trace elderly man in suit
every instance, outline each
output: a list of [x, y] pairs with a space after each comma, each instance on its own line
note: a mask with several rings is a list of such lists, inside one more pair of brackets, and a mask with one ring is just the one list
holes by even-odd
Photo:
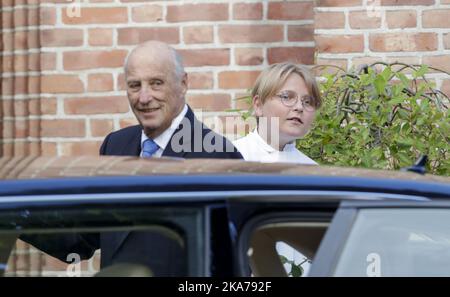
[[130, 155], [141, 156], [195, 158], [243, 158], [240, 154], [228, 140], [213, 132], [198, 121], [185, 101], [185, 97], [188, 87], [188, 77], [184, 70], [181, 57], [176, 51], [165, 43], [151, 41], [140, 45], [132, 51], [127, 60], [125, 68], [127, 93], [131, 108], [140, 125], [125, 128], [110, 134], [105, 138], [100, 150], [101, 155]]
[[[197, 120], [193, 112], [184, 100], [188, 87], [188, 77], [184, 70], [181, 57], [176, 51], [165, 43], [150, 41], [136, 47], [128, 57], [125, 67], [127, 94], [131, 108], [140, 125], [125, 128], [109, 134], [105, 139], [100, 149], [100, 155], [114, 155], [152, 157], [207, 158], [225, 158], [242, 159], [241, 155], [228, 140], [210, 130]], [[67, 253], [78, 253], [82, 259], [89, 259], [99, 247], [101, 249], [101, 268], [115, 264], [126, 263], [144, 264], [150, 268], [155, 276], [178, 276], [186, 274], [184, 263], [186, 256], [185, 251], [174, 241], [157, 232], [139, 231], [130, 232], [107, 232], [99, 234], [76, 234], [46, 237], [22, 236], [25, 241], [66, 262]]]

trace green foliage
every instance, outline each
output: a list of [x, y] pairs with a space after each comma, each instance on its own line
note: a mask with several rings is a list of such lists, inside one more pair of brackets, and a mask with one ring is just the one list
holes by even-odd
[[285, 257], [281, 255], [280, 254], [280, 258], [281, 262], [283, 265], [288, 264], [290, 265], [290, 271], [288, 272], [288, 276], [293, 277], [300, 277], [304, 274], [304, 270], [302, 266], [305, 263], [311, 263], [311, 261], [305, 258], [301, 263], [295, 263], [294, 261], [290, 260]]
[[[324, 101], [324, 106], [317, 115], [314, 127], [305, 139], [300, 140], [298, 144], [302, 151], [321, 164], [387, 169], [396, 169], [411, 166], [420, 155], [426, 154], [430, 159], [428, 172], [440, 175], [450, 175], [450, 129], [449, 98], [439, 91], [425, 77], [429, 67], [423, 65], [419, 67], [402, 64], [392, 64], [376, 63], [370, 66], [382, 65], [382, 71], [375, 71], [373, 67], [367, 67], [358, 73], [354, 72], [327, 74], [320, 86]], [[413, 73], [410, 79], [403, 72], [408, 69]]]
[[323, 97], [324, 103], [316, 118], [314, 126], [309, 134], [297, 143], [299, 149], [314, 160], [323, 165], [346, 166], [396, 170], [400, 168], [410, 166], [422, 155], [427, 154], [429, 159], [427, 172], [439, 175], [450, 175], [450, 127], [449, 98], [434, 87], [432, 82], [427, 80], [426, 75], [431, 68], [425, 65], [417, 66], [398, 63], [387, 64], [379, 62], [362, 68], [359, 72], [352, 70], [348, 72], [341, 70], [331, 74], [325, 74], [319, 84]]

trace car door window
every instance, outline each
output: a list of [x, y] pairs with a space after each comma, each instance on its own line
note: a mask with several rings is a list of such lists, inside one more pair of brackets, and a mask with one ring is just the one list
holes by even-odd
[[[202, 211], [194, 208], [180, 208], [144, 206], [135, 207], [126, 206], [122, 207], [100, 207], [50, 208], [46, 210], [31, 208], [25, 208], [16, 211], [0, 210], [0, 274], [6, 276], [150, 276], [159, 275], [154, 271], [161, 271], [162, 275], [174, 273], [183, 276], [201, 274], [196, 269], [202, 266], [197, 263], [200, 259], [201, 247]], [[149, 246], [153, 250], [154, 262], [143, 261], [141, 256], [147, 254]], [[172, 258], [167, 261], [163, 260], [166, 254], [176, 254], [181, 256]], [[165, 241], [164, 248], [155, 242]]]
[[450, 276], [450, 223], [450, 209], [442, 208], [395, 208], [389, 209], [385, 208], [361, 209], [358, 213], [352, 229], [339, 257], [334, 273], [335, 276]]
[[251, 275], [257, 277], [266, 277], [307, 276], [315, 255], [326, 232], [330, 223], [333, 213], [326, 214], [322, 213], [316, 215], [312, 212], [306, 215], [301, 213], [297, 214], [278, 214], [274, 213], [270, 214], [270, 218], [255, 218], [256, 224], [248, 223], [245, 228], [243, 234], [249, 234], [248, 239], [248, 248], [246, 252], [247, 259]]

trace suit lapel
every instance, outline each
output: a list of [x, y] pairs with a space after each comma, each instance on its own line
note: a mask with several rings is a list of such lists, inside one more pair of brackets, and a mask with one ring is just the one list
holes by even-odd
[[141, 144], [142, 126], [138, 125], [133, 127], [132, 133], [130, 133], [128, 138], [127, 140], [123, 142], [123, 146], [121, 151], [121, 155], [132, 156], [139, 156], [141, 151]]
[[[166, 157], [170, 157], [185, 158], [188, 153], [194, 151], [192, 140], [196, 141], [195, 140], [194, 136], [194, 131], [198, 129], [198, 132], [202, 133], [202, 123], [197, 120], [191, 108], [188, 105], [188, 109], [184, 118], [182, 122], [175, 131], [172, 135], [170, 140], [163, 152], [162, 156]], [[181, 132], [182, 129], [186, 129], [186, 127], [183, 127], [183, 121], [189, 123], [190, 130], [184, 135], [188, 137], [183, 137], [181, 143], [179, 143], [182, 147], [188, 147], [191, 149], [188, 151], [184, 151], [179, 152], [174, 151], [172, 146], [172, 142], [174, 135]], [[178, 140], [173, 142], [178, 144]]]

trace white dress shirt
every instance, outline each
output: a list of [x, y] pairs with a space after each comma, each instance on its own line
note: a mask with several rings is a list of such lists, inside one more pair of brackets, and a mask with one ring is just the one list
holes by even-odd
[[[157, 158], [161, 157], [163, 153], [173, 134], [176, 130], [185, 116], [188, 110], [188, 108], [186, 104], [185, 103], [183, 110], [180, 112], [178, 116], [173, 119], [171, 124], [169, 128], [167, 129], [161, 134], [154, 139], [153, 140], [159, 147], [159, 149], [154, 153], [152, 157], [157, 157]], [[142, 158], [142, 154], [143, 142], [149, 138], [145, 134], [143, 130], [142, 129], [141, 138], [141, 151], [140, 155]]]
[[[256, 129], [245, 137], [235, 140], [233, 143], [246, 161], [250, 161], [268, 163], [276, 162], [293, 163], [314, 165], [318, 165], [316, 162], [298, 150], [295, 146], [295, 142], [286, 144], [282, 151], [277, 150], [268, 144], [258, 133]], [[302, 254], [287, 244], [281, 241], [276, 243], [276, 249], [278, 254], [283, 256], [297, 264], [301, 263], [306, 257]], [[309, 272], [310, 264], [307, 262], [302, 265], [305, 276]], [[284, 266], [287, 273], [290, 272], [291, 267], [289, 264], [285, 264]]]
[[317, 165], [316, 162], [298, 150], [295, 146], [295, 142], [286, 144], [282, 151], [277, 150], [268, 144], [258, 133], [256, 129], [246, 136], [234, 141], [233, 144], [242, 155], [245, 161], [250, 161], [268, 163], [276, 162], [291, 163], [306, 164]]

